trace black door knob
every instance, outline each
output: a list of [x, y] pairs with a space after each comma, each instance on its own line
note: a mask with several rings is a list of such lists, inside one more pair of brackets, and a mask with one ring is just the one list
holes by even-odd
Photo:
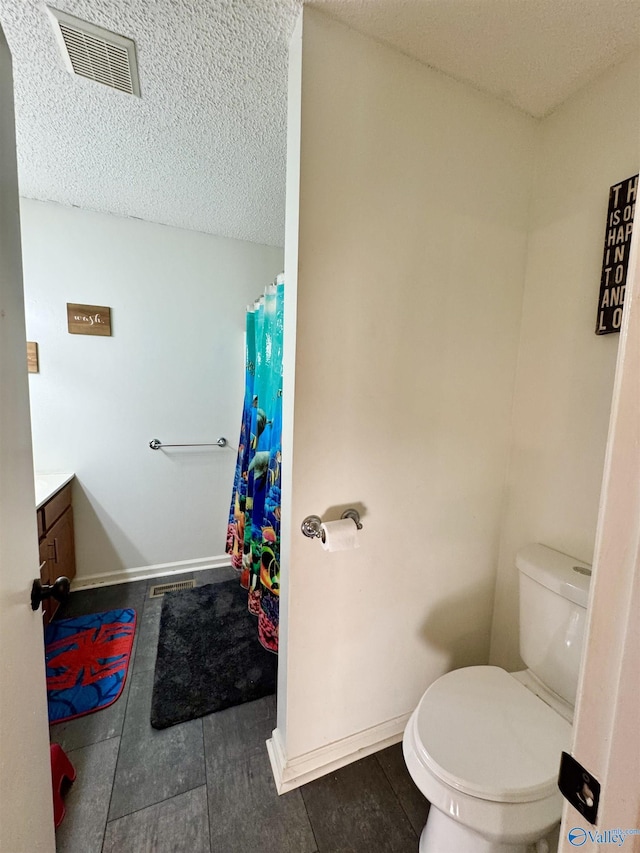
[[70, 591], [70, 582], [67, 577], [61, 576], [51, 585], [43, 585], [38, 578], [34, 579], [31, 592], [31, 606], [34, 611], [37, 610], [43, 600], [52, 597], [61, 603], [66, 600]]

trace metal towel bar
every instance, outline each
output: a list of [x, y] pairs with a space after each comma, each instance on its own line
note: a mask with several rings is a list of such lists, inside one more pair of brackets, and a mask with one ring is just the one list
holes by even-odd
[[149, 447], [154, 450], [156, 450], [167, 447], [206, 447], [213, 446], [224, 447], [228, 444], [226, 438], [220, 437], [215, 443], [199, 443], [177, 444], [167, 444], [163, 443], [158, 439], [154, 439], [149, 442]]

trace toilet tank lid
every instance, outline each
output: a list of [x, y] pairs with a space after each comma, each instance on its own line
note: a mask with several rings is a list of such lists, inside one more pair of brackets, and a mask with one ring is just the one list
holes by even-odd
[[516, 558], [516, 565], [518, 570], [542, 585], [574, 603], [586, 608], [591, 577], [591, 565], [541, 544], [530, 544], [518, 551]]

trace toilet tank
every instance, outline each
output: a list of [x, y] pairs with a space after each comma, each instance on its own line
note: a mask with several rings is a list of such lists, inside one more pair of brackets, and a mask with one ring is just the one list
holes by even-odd
[[584, 635], [591, 569], [587, 564], [540, 544], [531, 544], [518, 551], [516, 559], [520, 580], [520, 654], [527, 667], [544, 684], [573, 706], [575, 701]]

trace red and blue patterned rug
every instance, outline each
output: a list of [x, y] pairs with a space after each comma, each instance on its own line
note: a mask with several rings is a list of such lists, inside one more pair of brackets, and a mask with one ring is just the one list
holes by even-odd
[[136, 627], [136, 614], [134, 609], [123, 609], [54, 621], [47, 626], [45, 632], [45, 651], [49, 720], [50, 724], [62, 722], [94, 712], [114, 703], [120, 695], [124, 687]]

